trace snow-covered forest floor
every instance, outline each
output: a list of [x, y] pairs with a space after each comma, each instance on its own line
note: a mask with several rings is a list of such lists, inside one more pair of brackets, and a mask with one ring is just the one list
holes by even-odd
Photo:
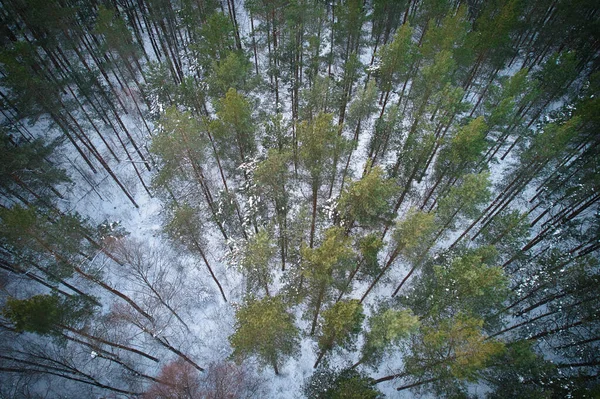
[[[515, 380], [524, 382], [523, 397], [590, 397], [598, 392], [598, 252], [600, 248], [598, 214], [598, 66], [597, 7], [583, 3], [579, 9], [561, 1], [467, 3], [414, 1], [281, 2], [225, 0], [219, 2], [149, 1], [82, 5], [74, 2], [10, 1], [0, 7], [7, 26], [0, 55], [3, 135], [1, 241], [0, 397], [143, 397], [223, 398], [226, 390], [247, 398], [440, 397], [510, 398], [516, 393]], [[283, 304], [282, 315], [273, 310], [242, 316], [244, 308], [267, 303]], [[47, 153], [35, 146], [39, 139], [56, 145]], [[556, 26], [570, 27], [562, 39]]]

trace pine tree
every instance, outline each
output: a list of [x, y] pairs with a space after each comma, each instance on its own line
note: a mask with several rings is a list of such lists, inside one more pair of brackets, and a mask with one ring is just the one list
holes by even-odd
[[124, 63], [123, 67], [126, 69], [130, 79], [137, 83], [137, 72], [142, 72], [142, 68], [138, 60], [140, 56], [140, 50], [136, 43], [132, 40], [132, 35], [128, 29], [124, 20], [117, 15], [114, 10], [99, 7], [98, 14], [94, 33], [104, 37], [104, 45], [102, 50], [110, 53], [114, 52], [115, 56], [110, 57], [114, 59], [115, 65], [118, 69], [120, 61]]
[[164, 186], [175, 179], [177, 175], [183, 173], [198, 181], [198, 185], [206, 192], [206, 180], [203, 172], [202, 163], [205, 158], [205, 148], [207, 144], [197, 120], [188, 112], [181, 112], [173, 106], [166, 109], [158, 123], [158, 133], [152, 142], [151, 150], [163, 159], [163, 165], [154, 181], [154, 185], [159, 188]]
[[241, 94], [231, 87], [227, 92], [224, 98], [220, 99], [216, 106], [217, 110], [217, 119], [210, 122], [210, 129], [213, 133], [224, 166], [231, 176], [239, 175], [238, 167], [243, 163], [251, 159], [256, 154], [256, 132], [249, 101]]
[[206, 76], [212, 68], [214, 62], [219, 63], [227, 57], [234, 48], [235, 43], [234, 36], [233, 27], [227, 16], [219, 12], [214, 12], [208, 16], [206, 20], [198, 28], [196, 24], [195, 29], [200, 40], [196, 41], [190, 45], [190, 49], [201, 70]]
[[299, 162], [303, 167], [307, 174], [306, 179], [310, 186], [312, 203], [312, 218], [309, 242], [309, 245], [312, 249], [314, 242], [316, 225], [319, 191], [326, 181], [326, 179], [335, 176], [336, 171], [332, 169], [334, 165], [334, 159], [340, 155], [344, 147], [345, 139], [339, 136], [336, 128], [332, 123], [332, 115], [320, 113], [314, 119], [309, 122], [302, 122], [298, 127], [298, 138], [300, 145], [298, 156]]
[[[77, 214], [63, 214], [57, 215], [49, 213], [45, 214], [34, 208], [25, 208], [17, 205], [10, 208], [0, 208], [0, 218], [3, 223], [0, 232], [3, 240], [2, 244], [8, 259], [22, 261], [33, 266], [46, 274], [53, 279], [64, 279], [69, 278], [76, 274], [88, 281], [99, 286], [129, 304], [133, 310], [148, 321], [153, 321], [153, 317], [126, 294], [113, 287], [102, 280], [101, 275], [93, 268], [82, 268], [85, 259], [93, 259], [93, 254], [102, 252], [114, 261], [119, 261], [98, 243], [102, 239], [100, 229], [95, 229], [83, 218]], [[81, 293], [82, 297], [88, 297], [88, 295]]]
[[391, 199], [395, 192], [395, 186], [393, 182], [383, 177], [384, 171], [378, 166], [369, 169], [368, 173], [360, 180], [351, 183], [345, 191], [340, 196], [337, 207], [341, 219], [349, 232], [355, 223], [362, 227], [366, 228], [375, 227], [383, 222], [387, 222], [391, 217], [390, 206]]
[[269, 231], [262, 228], [259, 232], [250, 238], [242, 250], [240, 265], [244, 271], [247, 281], [247, 291], [251, 293], [255, 292], [259, 289], [264, 289], [267, 296], [269, 296], [269, 286], [273, 279], [273, 271], [270, 263], [276, 252], [276, 248], [273, 244], [272, 239], [269, 235]]
[[251, 355], [256, 356], [260, 362], [273, 367], [275, 373], [279, 375], [279, 368], [286, 357], [292, 356], [297, 352], [299, 330], [295, 327], [293, 316], [287, 312], [284, 302], [278, 297], [267, 297], [260, 300], [250, 299], [236, 311], [236, 325], [234, 334], [229, 339], [234, 350], [232, 356], [238, 360]]
[[315, 248], [305, 247], [301, 248], [301, 253], [303, 262], [302, 277], [306, 280], [307, 288], [306, 293], [308, 297], [309, 307], [309, 313], [312, 319], [310, 334], [314, 334], [317, 324], [319, 313], [331, 294], [331, 288], [338, 286], [340, 290], [345, 276], [349, 270], [355, 255], [351, 245], [351, 241], [345, 234], [341, 228], [333, 227], [326, 230], [323, 241], [319, 247]]
[[24, 300], [20, 300], [12, 298], [8, 299], [3, 310], [3, 315], [11, 321], [18, 332], [33, 332], [41, 335], [54, 334], [64, 326], [68, 326], [72, 328], [86, 319], [92, 316], [94, 309], [94, 304], [81, 297], [61, 298], [56, 295], [36, 295], [32, 297]]
[[417, 211], [413, 209], [408, 212], [404, 219], [398, 221], [392, 235], [392, 244], [391, 249], [384, 266], [380, 272], [367, 289], [361, 298], [361, 303], [388, 270], [394, 263], [397, 258], [401, 255], [414, 264], [413, 268], [408, 276], [414, 271], [431, 246], [432, 244], [432, 236], [435, 231], [435, 215], [428, 213]]
[[451, 188], [446, 196], [439, 200], [436, 215], [442, 227], [440, 229], [436, 239], [450, 227], [451, 229], [456, 222], [456, 216], [463, 216], [469, 218], [474, 218], [480, 213], [479, 206], [487, 201], [490, 195], [489, 188], [489, 173], [482, 173], [480, 174], [471, 174], [465, 175], [460, 186], [456, 186]]
[[479, 319], [460, 314], [452, 319], [446, 319], [434, 326], [421, 326], [421, 333], [416, 336], [409, 353], [405, 357], [405, 375], [410, 377], [409, 381], [415, 381], [396, 389], [401, 390], [421, 385], [428, 384], [426, 389], [437, 395], [445, 396], [464, 392], [465, 382], [472, 380], [476, 380], [478, 372], [485, 367], [492, 357], [502, 353], [504, 346], [501, 342], [486, 339], [481, 330], [483, 321]]
[[382, 393], [373, 387], [373, 380], [353, 370], [348, 369], [339, 371], [330, 369], [318, 368], [312, 375], [305, 384], [303, 390], [306, 396], [311, 398], [326, 399], [339, 399], [343, 398], [354, 399], [379, 399], [383, 398]]
[[[412, 285], [414, 291], [412, 296], [401, 300], [414, 311], [416, 315], [424, 319], [431, 318], [435, 320], [452, 317], [458, 313], [475, 316], [491, 323], [493, 315], [501, 309], [508, 296], [507, 277], [500, 266], [493, 266], [497, 260], [497, 253], [494, 247], [488, 246], [441, 254], [434, 260], [429, 260], [423, 265], [421, 274]], [[428, 298], [426, 307], [423, 298]]]
[[376, 369], [379, 365], [383, 357], [392, 347], [408, 337], [410, 333], [416, 330], [419, 325], [419, 321], [418, 317], [414, 316], [410, 310], [398, 310], [383, 307], [368, 319], [369, 329], [366, 333], [359, 360], [352, 367], [354, 368], [361, 364], [367, 365]]
[[202, 235], [203, 228], [202, 223], [198, 216], [198, 211], [188, 205], [184, 205], [173, 210], [172, 218], [165, 227], [165, 229], [172, 239], [181, 243], [187, 247], [192, 251], [198, 253], [201, 257], [225, 302], [227, 301], [224, 290], [213, 269], [213, 268], [208, 260], [205, 240]]
[[[47, 388], [46, 396], [136, 396], [161, 395], [160, 386], [173, 394], [210, 395], [209, 381], [234, 388], [244, 377], [227, 366], [207, 368], [206, 378], [197, 378], [195, 356], [217, 356], [200, 347], [186, 314], [202, 315], [215, 296], [224, 298], [215, 310], [241, 299], [232, 282], [242, 282], [248, 299], [238, 308], [236, 330], [230, 341], [236, 361], [253, 355], [276, 371], [300, 346], [297, 316], [304, 314], [318, 365], [324, 359], [356, 362], [347, 370], [317, 368], [305, 387], [309, 398], [381, 397], [373, 385], [396, 379], [398, 389], [440, 397], [467, 397], [473, 386], [487, 386], [486, 397], [593, 397], [597, 390], [599, 313], [599, 151], [598, 6], [591, 0], [394, 1], [236, 0], [128, 0], [96, 2], [45, 0], [5, 0], [0, 8], [0, 275], [4, 312], [0, 397], [30, 397]], [[134, 194], [139, 186], [152, 196], [144, 166], [153, 176], [154, 188], [163, 202], [161, 251], [125, 238], [126, 233], [107, 220], [98, 227], [87, 218], [121, 211], [97, 203], [121, 203], [121, 195], [140, 211], [126, 217], [126, 225], [144, 228], [139, 219], [158, 205]], [[360, 372], [386, 368], [396, 373], [374, 380]], [[163, 358], [166, 366], [154, 375], [148, 372]], [[361, 337], [364, 304], [368, 319]], [[223, 269], [222, 259], [240, 266]], [[211, 279], [180, 278], [194, 273]]]
[[392, 42], [381, 47], [378, 55], [380, 64], [376, 72], [382, 93], [383, 103], [380, 113], [380, 119], [386, 108], [392, 88], [409, 79], [408, 74], [416, 56], [416, 52], [412, 40], [412, 30], [408, 24], [404, 24], [396, 31]]
[[[559, 394], [555, 390], [561, 383], [565, 383], [559, 375], [556, 366], [541, 357], [534, 352], [529, 341], [516, 341], [507, 346], [505, 352], [497, 356], [492, 361], [493, 366], [484, 372], [484, 378], [493, 388], [493, 392], [487, 396], [491, 399], [500, 399], [523, 395], [533, 398], [542, 398], [554, 394]], [[514, 384], [517, 380], [520, 384]]]
[[43, 207], [53, 207], [53, 199], [64, 197], [57, 189], [70, 181], [65, 170], [58, 167], [51, 162], [55, 150], [59, 145], [58, 140], [47, 144], [43, 139], [38, 139], [28, 142], [24, 140], [16, 139], [2, 129], [0, 139], [0, 157], [4, 160], [0, 168], [0, 185], [6, 199], [10, 198], [14, 201], [18, 201], [24, 206], [32, 204]]
[[293, 155], [285, 151], [280, 152], [272, 149], [267, 153], [267, 158], [257, 165], [254, 175], [254, 180], [257, 184], [260, 193], [265, 196], [265, 201], [272, 201], [273, 213], [276, 217], [278, 228], [279, 242], [282, 271], [284, 271], [287, 262], [288, 242], [288, 215], [291, 204], [291, 200], [289, 192], [289, 188], [291, 181], [290, 165]]
[[351, 158], [358, 146], [361, 129], [366, 123], [368, 118], [376, 109], [376, 102], [377, 91], [374, 81], [369, 81], [364, 89], [360, 89], [355, 96], [355, 100], [351, 102], [345, 122], [345, 127], [349, 132], [353, 132], [352, 147], [349, 152], [345, 167], [341, 177], [341, 187], [340, 191], [343, 190], [350, 164]]
[[352, 349], [356, 338], [362, 328], [362, 322], [364, 318], [362, 310], [362, 306], [358, 300], [351, 300], [347, 301], [339, 301], [329, 308], [323, 311], [323, 322], [317, 339], [320, 352], [313, 368], [317, 368], [325, 353], [337, 347], [345, 349]]
[[[423, 203], [423, 207], [427, 203], [429, 199], [438, 188], [442, 181], [446, 180], [448, 184], [452, 184], [465, 173], [472, 172], [475, 166], [475, 162], [479, 160], [482, 152], [485, 148], [486, 144], [484, 140], [487, 127], [482, 116], [471, 121], [457, 132], [440, 151], [436, 162], [434, 175], [436, 179], [433, 186], [426, 195]], [[442, 186], [439, 191], [444, 192], [446, 188]]]
[[251, 65], [244, 55], [237, 52], [229, 52], [228, 55], [218, 62], [214, 60], [211, 67], [211, 73], [207, 80], [209, 82], [209, 93], [216, 98], [220, 98], [226, 95], [230, 89], [234, 89], [238, 91], [248, 91], [251, 87], [251, 83], [249, 77], [249, 72]]

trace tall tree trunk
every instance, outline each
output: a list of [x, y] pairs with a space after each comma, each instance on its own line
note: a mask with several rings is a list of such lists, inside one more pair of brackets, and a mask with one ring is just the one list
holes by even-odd
[[315, 332], [318, 319], [318, 317], [324, 296], [325, 292], [325, 287], [321, 285], [319, 288], [319, 290], [316, 303], [312, 322], [311, 326], [310, 335], [313, 336]]

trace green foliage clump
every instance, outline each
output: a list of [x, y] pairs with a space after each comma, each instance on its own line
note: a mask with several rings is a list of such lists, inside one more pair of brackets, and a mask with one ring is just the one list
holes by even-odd
[[458, 309], [479, 314], [486, 313], [498, 308], [507, 297], [508, 291], [506, 275], [501, 267], [488, 265], [488, 261], [492, 261], [496, 258], [497, 253], [494, 247], [482, 247], [469, 251], [461, 256], [455, 257], [447, 265], [434, 265], [434, 279], [438, 282], [430, 304], [432, 314], [437, 312], [444, 314], [449, 311], [454, 312]]
[[420, 318], [437, 321], [455, 316], [462, 313], [487, 320], [487, 328], [494, 319], [493, 315], [503, 308], [503, 303], [509, 297], [508, 280], [502, 268], [494, 265], [498, 257], [496, 249], [492, 246], [486, 246], [473, 249], [460, 249], [453, 252], [439, 254], [436, 259], [427, 259], [422, 268], [422, 272], [413, 283], [413, 288], [411, 295], [400, 300], [404, 305], [412, 309]]
[[435, 224], [435, 214], [411, 209], [404, 219], [398, 221], [392, 236], [398, 251], [410, 260], [412, 260], [421, 255], [424, 249], [428, 248], [431, 236], [437, 227]]
[[193, 54], [200, 67], [209, 72], [213, 62], [218, 62], [226, 57], [231, 51], [234, 45], [233, 32], [234, 29], [230, 20], [227, 16], [219, 12], [213, 12], [200, 26], [197, 33], [203, 38], [190, 45]]
[[507, 399], [517, 397], [525, 397], [533, 399], [543, 399], [557, 397], [555, 388], [562, 383], [556, 366], [535, 353], [532, 347], [532, 343], [528, 341], [517, 341], [507, 345], [506, 350], [493, 358], [491, 367], [482, 373], [492, 388], [492, 392], [486, 395], [486, 399]]
[[298, 155], [300, 162], [308, 173], [309, 181], [314, 190], [319, 188], [323, 181], [323, 176], [332, 173], [331, 166], [335, 155], [339, 154], [346, 140], [338, 134], [338, 129], [333, 123], [333, 114], [318, 113], [313, 120], [301, 122], [298, 127], [298, 138], [300, 146]]
[[150, 150], [161, 158], [162, 164], [160, 169], [153, 181], [155, 187], [163, 189], [179, 177], [197, 181], [202, 185], [202, 162], [205, 158], [205, 148], [207, 143], [199, 122], [188, 112], [181, 112], [174, 105], [166, 109], [161, 115], [157, 125], [158, 134], [154, 136]]
[[331, 288], [335, 287], [342, 289], [346, 281], [346, 274], [351, 268], [355, 259], [355, 254], [351, 245], [351, 239], [345, 235], [344, 230], [338, 227], [331, 227], [325, 231], [325, 237], [321, 245], [316, 248], [311, 248], [304, 245], [300, 250], [303, 262], [302, 275], [307, 284], [306, 291], [309, 305], [308, 314], [312, 314], [311, 336], [314, 333], [316, 326], [318, 315], [323, 304], [328, 300], [331, 295]]
[[256, 149], [255, 125], [252, 116], [252, 111], [251, 104], [245, 96], [233, 88], [229, 88], [224, 96], [216, 103], [217, 119], [210, 122], [210, 129], [213, 133], [215, 140], [219, 144], [220, 154], [225, 165], [229, 170], [231, 174], [239, 173], [237, 168], [244, 162], [255, 155]]
[[421, 380], [433, 379], [432, 390], [442, 397], [450, 384], [458, 389], [468, 382], [476, 381], [481, 370], [488, 366], [492, 358], [502, 353], [505, 347], [503, 343], [493, 339], [488, 339], [483, 332], [483, 320], [464, 314], [459, 314], [452, 318], [441, 320], [440, 322], [428, 325], [423, 325], [413, 341], [409, 353], [404, 359], [405, 371], [414, 378]]
[[240, 265], [246, 276], [247, 280], [247, 290], [250, 292], [255, 292], [259, 289], [264, 289], [267, 295], [269, 295], [269, 285], [272, 281], [273, 277], [273, 271], [270, 262], [276, 252], [276, 248], [271, 237], [266, 229], [261, 229], [258, 233], [250, 237], [242, 251]]
[[[39, 206], [48, 206], [48, 200], [56, 198], [56, 192], [51, 190], [51, 187], [71, 182], [66, 172], [48, 161], [59, 144], [58, 139], [48, 143], [41, 139], [29, 141], [21, 140], [15, 141], [4, 128], [0, 128], [0, 165], [0, 185], [12, 192], [18, 192], [20, 196]], [[26, 192], [21, 192], [24, 185], [34, 192], [29, 196]]]
[[212, 69], [212, 74], [210, 78], [210, 92], [215, 97], [222, 97], [228, 90], [232, 88], [239, 91], [247, 89], [248, 83], [248, 75], [251, 68], [251, 65], [247, 58], [242, 54], [232, 51], [219, 62], [213, 60]]
[[386, 45], [382, 46], [378, 53], [381, 63], [379, 71], [380, 85], [382, 90], [386, 92], [390, 90], [395, 85], [407, 78], [411, 66], [417, 56], [414, 44], [411, 39], [413, 30], [408, 24], [404, 24], [397, 30], [392, 42]]
[[24, 258], [40, 256], [45, 260], [42, 264], [54, 279], [68, 277], [74, 273], [76, 266], [82, 262], [81, 255], [96, 248], [97, 232], [88, 225], [87, 221], [77, 214], [63, 214], [59, 216], [51, 212], [45, 213], [40, 209], [32, 207], [27, 208], [17, 205], [10, 208], [0, 208], [0, 231], [4, 244]]
[[356, 371], [351, 369], [339, 371], [328, 369], [319, 369], [304, 384], [303, 391], [307, 398], [314, 399], [383, 399], [384, 397], [382, 393], [374, 387], [372, 379], [362, 375]]
[[3, 310], [3, 315], [13, 322], [16, 330], [22, 332], [22, 331], [33, 332], [41, 334], [50, 334], [63, 317], [59, 304], [59, 299], [57, 296], [45, 295], [37, 295], [25, 300], [18, 300], [13, 298], [9, 298]]
[[389, 348], [407, 337], [419, 327], [419, 321], [418, 317], [414, 316], [411, 310], [407, 309], [403, 310], [387, 309], [383, 309], [369, 318], [369, 329], [365, 335], [365, 340], [363, 345], [359, 362], [370, 366], [375, 367]]
[[20, 332], [30, 332], [45, 335], [56, 333], [65, 326], [72, 326], [88, 318], [93, 314], [95, 305], [87, 299], [79, 297], [61, 298], [57, 295], [36, 295], [24, 300], [12, 298], [8, 298], [2, 314], [13, 323], [16, 330]]
[[351, 183], [349, 187], [341, 194], [338, 204], [338, 209], [341, 214], [341, 218], [348, 224], [355, 222], [364, 227], [372, 227], [383, 221], [385, 221], [391, 216], [390, 201], [396, 190], [395, 183], [391, 180], [384, 178], [384, 170], [380, 167], [376, 166], [371, 168], [367, 174], [361, 179]]
[[374, 277], [382, 270], [378, 260], [378, 254], [384, 246], [384, 244], [380, 237], [377, 234], [373, 233], [360, 238], [358, 241], [358, 245], [361, 256], [361, 266], [360, 271], [363, 275]]
[[251, 298], [236, 311], [236, 318], [235, 331], [229, 338], [233, 351], [232, 358], [240, 360], [248, 356], [256, 356], [261, 363], [272, 366], [276, 373], [285, 358], [296, 354], [298, 350], [298, 343], [299, 331], [294, 322], [294, 317], [288, 312], [282, 299], [278, 297], [266, 297], [262, 299]]
[[191, 249], [194, 249], [200, 246], [203, 241], [201, 234], [200, 234], [203, 224], [198, 217], [199, 211], [188, 204], [183, 204], [183, 205], [173, 208], [172, 212], [164, 229], [168, 236], [172, 239]]
[[286, 213], [290, 196], [286, 186], [291, 178], [291, 174], [289, 170], [291, 154], [285, 151], [282, 152], [271, 149], [264, 160], [259, 163], [254, 171], [254, 180], [260, 193], [264, 195], [266, 200], [271, 200], [275, 207], [275, 212], [282, 217]]
[[304, 263], [303, 274], [308, 279], [309, 283], [318, 286], [329, 286], [349, 269], [355, 257], [351, 244], [351, 239], [345, 235], [343, 229], [336, 227], [331, 227], [325, 231], [325, 238], [319, 247], [315, 248], [303, 247], [301, 253]]
[[478, 216], [480, 211], [479, 207], [488, 200], [491, 194], [489, 189], [490, 185], [489, 176], [491, 175], [487, 172], [476, 174], [469, 174], [464, 176], [461, 184], [457, 186], [452, 187], [447, 195], [440, 199], [437, 212], [438, 217], [445, 227], [451, 226], [455, 221], [456, 216], [463, 216], [472, 218]]
[[342, 301], [338, 302], [323, 312], [323, 322], [318, 339], [319, 348], [323, 351], [329, 350], [337, 346], [347, 349], [352, 349], [354, 342], [361, 330], [364, 317], [362, 310], [362, 306], [358, 300], [351, 300], [347, 301]]

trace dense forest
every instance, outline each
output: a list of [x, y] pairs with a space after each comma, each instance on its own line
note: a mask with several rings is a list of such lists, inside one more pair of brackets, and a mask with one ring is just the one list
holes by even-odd
[[0, 398], [384, 398], [597, 398], [600, 388], [600, 3], [592, 0], [0, 0]]

